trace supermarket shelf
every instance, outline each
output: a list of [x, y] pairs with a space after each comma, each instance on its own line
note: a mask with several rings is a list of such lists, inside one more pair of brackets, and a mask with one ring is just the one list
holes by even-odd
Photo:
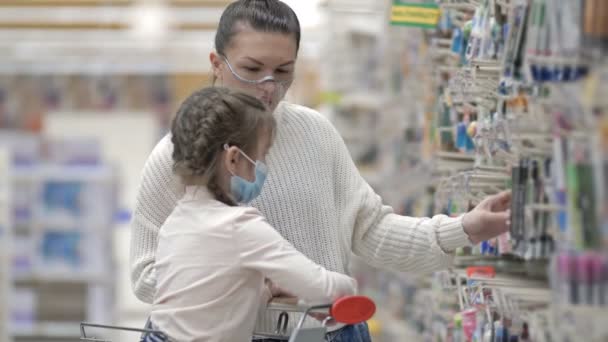
[[94, 274], [78, 272], [60, 272], [46, 273], [41, 272], [37, 273], [24, 274], [13, 277], [15, 281], [21, 283], [64, 283], [79, 284], [83, 283], [102, 284], [106, 283], [111, 284], [113, 280], [111, 277], [100, 274]]
[[0, 341], [5, 341], [9, 339], [8, 332], [8, 322], [10, 315], [7, 303], [10, 297], [10, 283], [4, 280], [10, 278], [10, 270], [12, 251], [13, 246], [10, 228], [11, 224], [10, 205], [9, 199], [11, 190], [9, 180], [10, 158], [5, 148], [0, 148], [0, 172], [3, 176], [0, 180], [0, 303], [4, 303], [0, 309]]
[[113, 176], [112, 168], [106, 165], [95, 165], [87, 166], [75, 165], [73, 166], [46, 166], [40, 171], [44, 172], [45, 178], [49, 180], [62, 181], [60, 180], [73, 181], [79, 180], [82, 181], [111, 181]]
[[62, 338], [71, 339], [80, 337], [80, 322], [38, 322], [29, 327], [16, 328], [11, 332], [14, 337], [38, 338], [42, 339], [46, 337], [55, 339]]
[[547, 274], [548, 260], [538, 260], [526, 261], [515, 258], [484, 256], [459, 256], [455, 258], [454, 265], [458, 271], [463, 272], [467, 267], [476, 266], [493, 266], [499, 274], [507, 276], [516, 277], [526, 276], [531, 279], [547, 282]]
[[491, 278], [483, 277], [468, 277], [465, 269], [453, 269], [454, 274], [470, 281], [479, 281], [489, 287], [494, 287], [504, 289], [513, 289], [520, 288], [528, 290], [533, 289], [539, 289], [548, 290], [548, 282], [541, 280], [537, 280], [519, 276], [520, 275], [505, 274], [497, 273], [495, 277]]
[[472, 162], [476, 159], [474, 155], [459, 153], [460, 152], [453, 152], [441, 151], [434, 154], [438, 157], [436, 158], [455, 160], [459, 160]]
[[384, 342], [400, 340], [398, 341], [420, 341], [421, 337], [415, 330], [410, 323], [402, 319], [396, 318], [388, 312], [380, 309], [376, 313], [374, 320], [378, 321], [380, 325], [380, 341]]
[[98, 227], [106, 227], [112, 222], [109, 219], [105, 221], [98, 218], [97, 219], [93, 218], [69, 216], [49, 216], [39, 220], [33, 220], [36, 226], [44, 228], [44, 230], [63, 231], [97, 231]]
[[[16, 188], [25, 186], [25, 192], [12, 212], [19, 224], [11, 226], [11, 230], [18, 242], [11, 274], [7, 277], [15, 307], [23, 306], [24, 314], [44, 321], [8, 321], [10, 334], [15, 342], [59, 342], [78, 341], [80, 336], [79, 321], [80, 317], [110, 317], [114, 305], [110, 298], [115, 276], [109, 260], [99, 260], [98, 254], [108, 247], [114, 210], [115, 173], [112, 166], [105, 164], [87, 166], [39, 163], [27, 165], [14, 166], [9, 169], [15, 177], [10, 179]], [[75, 209], [67, 203], [58, 204], [44, 194], [43, 187], [50, 182], [67, 184], [56, 184], [54, 191], [58, 188], [71, 196], [78, 196], [82, 206]], [[74, 249], [61, 255], [54, 254], [54, 258], [46, 259], [48, 252], [47, 248], [57, 248], [60, 244]], [[45, 235], [49, 232], [76, 232], [82, 235], [75, 241], [69, 235], [62, 241], [63, 235]], [[79, 192], [75, 193], [71, 183], [77, 183]], [[72, 264], [71, 260], [80, 260], [79, 264]]]
[[33, 168], [28, 167], [24, 166], [14, 167], [11, 177], [17, 181], [34, 181], [38, 179], [39, 179], [39, 173]]
[[23, 181], [38, 182], [42, 176], [48, 181], [95, 181], [106, 182], [112, 180], [113, 172], [112, 168], [105, 165], [77, 165], [47, 166], [33, 165], [31, 166], [18, 166], [13, 168], [12, 177], [17, 181]]

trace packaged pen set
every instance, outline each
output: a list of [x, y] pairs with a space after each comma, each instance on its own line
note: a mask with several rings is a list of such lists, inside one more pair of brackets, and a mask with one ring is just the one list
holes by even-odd
[[529, 5], [528, 30], [526, 49], [526, 59], [532, 79], [537, 82], [565, 82], [581, 80], [590, 72], [589, 66], [598, 56], [605, 52], [608, 45], [608, 5], [605, 0], [532, 0]]
[[550, 214], [551, 207], [549, 203], [549, 197], [548, 190], [550, 190], [552, 158], [523, 158], [518, 165], [512, 167], [512, 191], [511, 214], [511, 224], [510, 237], [513, 242], [511, 253], [527, 260], [536, 259], [546, 259], [551, 256], [555, 248], [554, 236], [549, 232], [553, 221]]
[[[559, 234], [558, 250], [552, 261], [549, 272], [555, 302], [560, 309], [572, 307], [599, 308], [604, 311], [608, 304], [608, 171], [608, 123], [607, 106], [604, 99], [606, 93], [597, 90], [599, 82], [586, 82], [581, 93], [572, 94], [571, 98], [578, 98], [580, 102], [579, 108], [554, 111], [553, 116], [556, 133], [554, 139], [554, 155], [556, 163], [556, 201], [560, 209], [556, 216]], [[600, 80], [606, 81], [606, 70]]]
[[[584, 107], [572, 102], [571, 107], [555, 106], [545, 107], [545, 114], [552, 123], [551, 153], [528, 154], [511, 167], [511, 179], [512, 199], [510, 236], [513, 248], [512, 253], [526, 260], [550, 258], [556, 251], [586, 251], [607, 252], [607, 232], [606, 175], [608, 175], [608, 154], [602, 141], [608, 141], [597, 127], [602, 127], [595, 122], [588, 126], [583, 119]], [[601, 111], [596, 111], [596, 120], [605, 120]], [[580, 94], [571, 91], [570, 98], [580, 98]]]

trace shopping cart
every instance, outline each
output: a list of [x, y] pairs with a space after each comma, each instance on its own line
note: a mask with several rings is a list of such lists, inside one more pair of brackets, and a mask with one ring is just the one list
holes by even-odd
[[[325, 336], [327, 332], [327, 324], [331, 321], [348, 325], [357, 324], [368, 320], [374, 315], [376, 308], [374, 302], [366, 296], [348, 296], [339, 299], [331, 304], [319, 305], [304, 307], [291, 300], [273, 300], [269, 305], [268, 309], [281, 311], [277, 323], [275, 332], [271, 334], [255, 334], [256, 337], [277, 339], [292, 342], [320, 342], [325, 340]], [[105, 342], [112, 342], [109, 340], [87, 336], [85, 327], [105, 329], [126, 331], [144, 333], [152, 333], [164, 335], [161, 331], [108, 325], [94, 324], [84, 322], [80, 324], [80, 340], [84, 341]], [[305, 320], [309, 317], [312, 312], [327, 311], [327, 317], [323, 320], [322, 324], [316, 327], [304, 327]], [[298, 323], [291, 334], [287, 334], [288, 321], [289, 317], [288, 312], [301, 312], [303, 314]]]

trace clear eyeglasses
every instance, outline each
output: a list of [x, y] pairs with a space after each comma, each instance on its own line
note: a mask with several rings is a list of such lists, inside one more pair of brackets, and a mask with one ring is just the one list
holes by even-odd
[[236, 71], [225, 56], [222, 56], [223, 59], [231, 72], [235, 78], [242, 82], [249, 84], [256, 85], [260, 85], [267, 82], [273, 82], [283, 87], [283, 88], [287, 88], [293, 80], [293, 73], [287, 73], [284, 75], [275, 76], [269, 75], [259, 78], [259, 71], [249, 71], [245, 69], [240, 71], [240, 74]]

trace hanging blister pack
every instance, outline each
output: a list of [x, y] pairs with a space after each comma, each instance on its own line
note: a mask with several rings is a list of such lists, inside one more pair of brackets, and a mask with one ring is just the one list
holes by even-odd
[[514, 242], [514, 253], [523, 257], [526, 250], [526, 243], [527, 239], [525, 225], [525, 209], [527, 189], [528, 169], [528, 159], [521, 159], [519, 165], [512, 168], [512, 191], [511, 214], [511, 227], [510, 231], [511, 237]]
[[581, 29], [582, 20], [581, 13], [581, 0], [568, 1], [550, 0], [533, 0], [531, 4], [531, 11], [528, 21], [528, 38], [526, 52], [526, 57], [531, 80], [541, 83], [548, 82], [565, 82], [578, 81], [588, 73], [588, 67], [582, 58]]

